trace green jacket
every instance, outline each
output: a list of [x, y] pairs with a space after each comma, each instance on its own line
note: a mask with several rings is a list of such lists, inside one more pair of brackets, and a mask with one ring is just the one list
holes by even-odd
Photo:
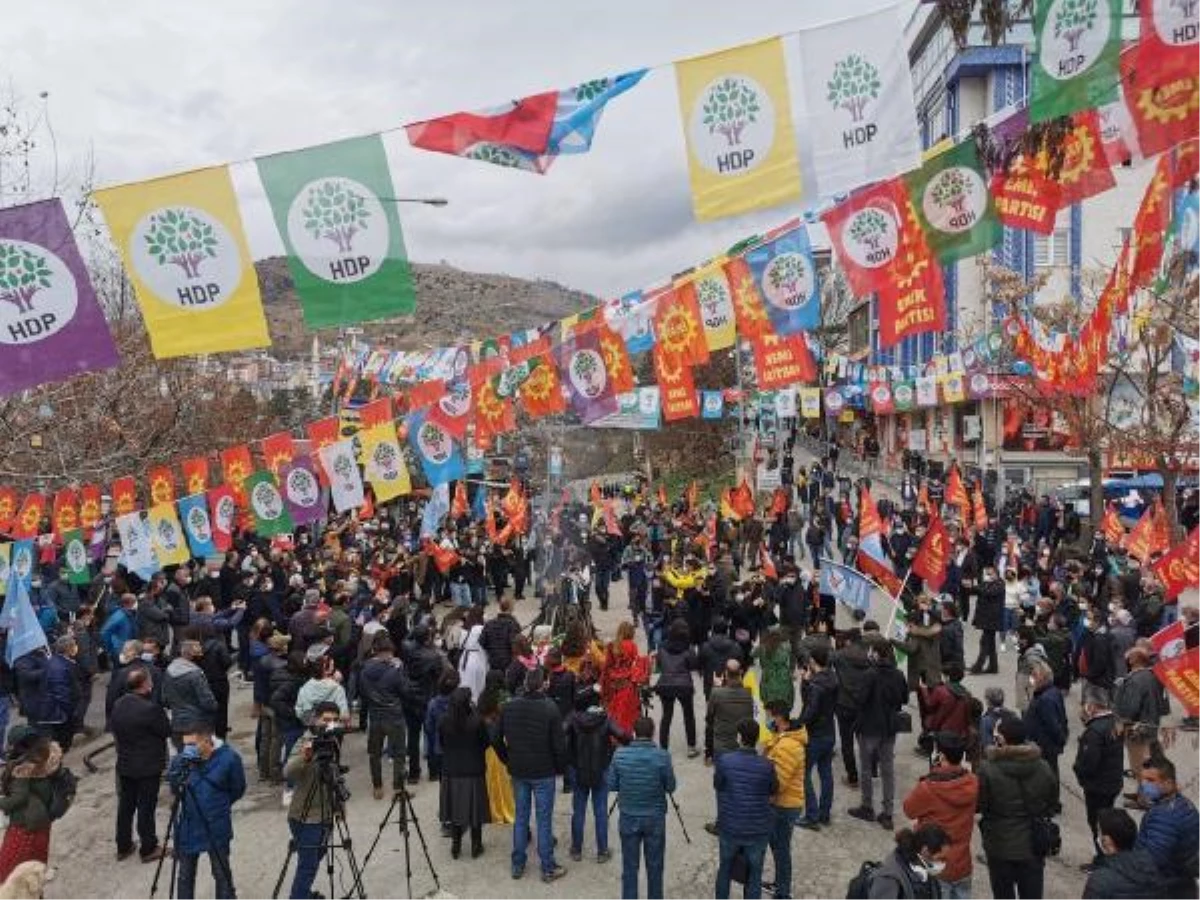
[[789, 708], [794, 704], [795, 688], [793, 677], [793, 660], [790, 644], [785, 639], [772, 651], [767, 654], [761, 646], [755, 649], [755, 656], [762, 670], [761, 682], [759, 686], [760, 700], [764, 705], [775, 700], [780, 700], [788, 704]]
[[315, 760], [305, 760], [304, 749], [311, 744], [311, 738], [306, 735], [296, 742], [285, 766], [284, 776], [294, 784], [294, 791], [288, 809], [288, 818], [298, 822], [331, 824], [333, 819], [333, 808], [330, 800], [328, 788], [318, 784], [320, 768]]
[[1057, 810], [1058, 783], [1037, 744], [1026, 743], [1021, 745], [989, 748], [978, 773], [979, 788], [978, 807], [984, 853], [991, 859], [1006, 861], [1030, 860], [1034, 858], [1031, 841], [1031, 818], [1035, 816], [1049, 816]]
[[49, 779], [61, 766], [63, 753], [57, 743], [52, 743], [49, 757], [42, 763], [23, 762], [15, 765], [9, 793], [0, 796], [0, 810], [8, 815], [10, 824], [32, 831], [48, 830], [51, 825], [48, 808], [51, 797]]

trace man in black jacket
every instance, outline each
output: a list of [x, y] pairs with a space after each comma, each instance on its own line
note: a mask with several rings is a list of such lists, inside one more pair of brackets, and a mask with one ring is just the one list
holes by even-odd
[[1030, 676], [1033, 692], [1024, 715], [1024, 722], [1028, 739], [1041, 748], [1042, 754], [1057, 779], [1059, 777], [1058, 758], [1062, 753], [1069, 735], [1069, 727], [1062, 694], [1053, 683], [1053, 671], [1047, 663], [1039, 661], [1033, 663]]
[[538, 850], [544, 882], [549, 883], [562, 877], [567, 870], [556, 863], [554, 855], [553, 818], [556, 778], [566, 767], [565, 739], [561, 716], [555, 703], [544, 695], [544, 672], [537, 667], [527, 674], [524, 693], [518, 695], [502, 707], [496, 735], [496, 751], [508, 768], [514, 787], [516, 820], [513, 827], [512, 878], [523, 878], [527, 857], [531, 811], [536, 807]]
[[833, 667], [839, 683], [835, 708], [842, 758], [846, 773], [844, 784], [853, 789], [859, 786], [858, 766], [855, 750], [855, 726], [859, 711], [866, 697], [872, 670], [863, 638], [859, 629], [850, 629], [846, 645], [833, 657]]
[[167, 741], [171, 732], [170, 722], [163, 707], [152, 699], [153, 683], [147, 668], [133, 668], [126, 675], [127, 692], [114, 704], [110, 723], [117, 751], [116, 768], [119, 795], [116, 822], [117, 860], [121, 861], [133, 854], [135, 847], [132, 838], [133, 819], [136, 810], [141, 859], [144, 863], [160, 859], [164, 852], [157, 839], [155, 816], [161, 780], [167, 761]]
[[1079, 738], [1077, 755], [1072, 769], [1084, 794], [1087, 821], [1092, 833], [1096, 853], [1093, 865], [1102, 864], [1103, 851], [1098, 826], [1098, 818], [1101, 811], [1112, 807], [1123, 785], [1123, 743], [1116, 730], [1116, 722], [1106, 690], [1085, 684], [1082, 694], [1082, 711], [1085, 727]]
[[166, 588], [163, 595], [169, 608], [169, 622], [172, 632], [172, 655], [178, 655], [183, 630], [190, 624], [191, 612], [191, 602], [188, 591], [191, 580], [191, 569], [186, 565], [181, 565], [175, 571], [171, 582]]
[[803, 660], [804, 656], [802, 640], [809, 623], [809, 595], [799, 578], [799, 572], [795, 563], [788, 559], [782, 564], [777, 596], [780, 622], [785, 629], [791, 645], [794, 660]]
[[514, 638], [522, 632], [521, 626], [512, 614], [512, 599], [502, 598], [499, 604], [499, 613], [492, 619], [485, 623], [480, 636], [480, 646], [486, 653], [489, 669], [505, 673], [512, 660], [512, 643]]
[[574, 709], [565, 725], [567, 758], [574, 771], [570, 856], [575, 861], [581, 861], [588, 802], [590, 797], [595, 822], [597, 861], [602, 863], [611, 858], [608, 843], [608, 803], [607, 772], [615, 747], [614, 742], [627, 745], [632, 737], [613, 721], [601, 703], [600, 695], [592, 685], [576, 693], [574, 700]]
[[[432, 644], [432, 632], [426, 624], [418, 624], [411, 632], [410, 639], [402, 645], [402, 658], [412, 690], [412, 702], [405, 707], [405, 722], [407, 731], [408, 783], [416, 784], [420, 777], [420, 755], [421, 735], [429, 702], [435, 695], [439, 681], [448, 664], [445, 658]], [[431, 780], [436, 777], [432, 769], [429, 773]]]
[[[806, 728], [808, 736], [805, 778], [806, 815], [798, 824], [808, 830], [817, 830], [822, 825], [830, 824], [834, 790], [832, 764], [835, 742], [835, 711], [839, 685], [837, 677], [829, 668], [829, 650], [822, 646], [816, 646], [810, 651], [808, 664], [802, 675], [802, 709], [798, 724]], [[819, 801], [813, 780], [814, 768], [820, 778], [821, 790]]]
[[392, 788], [395, 793], [402, 790], [404, 782], [404, 766], [406, 755], [406, 707], [412, 707], [416, 699], [410, 681], [395, 653], [391, 638], [381, 631], [374, 640], [372, 657], [363, 664], [359, 679], [360, 690], [369, 703], [369, 717], [367, 747], [374, 798], [383, 799], [382, 756], [385, 740], [389, 747], [393, 770]]
[[1108, 633], [1105, 617], [1090, 608], [1084, 617], [1084, 631], [1081, 638], [1075, 660], [1075, 667], [1080, 677], [1093, 686], [1109, 691], [1114, 688], [1116, 661], [1112, 636]]

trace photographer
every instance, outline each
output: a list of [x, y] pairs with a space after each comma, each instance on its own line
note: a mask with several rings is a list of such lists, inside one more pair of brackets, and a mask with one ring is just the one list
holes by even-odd
[[[297, 742], [285, 767], [285, 777], [296, 786], [288, 810], [288, 822], [297, 855], [297, 866], [289, 898], [308, 898], [312, 896], [312, 886], [325, 852], [334, 817], [345, 797], [330, 796], [340, 782], [341, 710], [335, 702], [325, 701], [316, 704], [310, 722], [310, 735]], [[333, 766], [334, 782], [322, 778], [323, 765]]]
[[183, 751], [172, 759], [168, 772], [168, 781], [175, 795], [181, 795], [179, 818], [175, 831], [175, 850], [178, 860], [177, 898], [194, 898], [197, 863], [200, 853], [208, 853], [215, 884], [215, 898], [236, 898], [230, 866], [230, 846], [233, 835], [231, 815], [232, 804], [244, 796], [246, 785], [242, 759], [233, 748], [214, 736], [212, 726], [207, 723], [196, 723], [182, 735]]

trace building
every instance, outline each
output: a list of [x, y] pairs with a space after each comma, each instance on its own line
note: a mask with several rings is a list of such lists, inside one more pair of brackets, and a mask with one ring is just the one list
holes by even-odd
[[[1087, 460], [1062, 452], [1064, 429], [1045, 411], [1023, 409], [1015, 398], [1002, 397], [880, 417], [874, 422], [883, 453], [896, 460], [906, 448], [924, 454], [936, 467], [954, 457], [968, 470], [980, 470], [999, 480], [999, 493], [1026, 485], [1037, 491], [1087, 475]], [[1027, 97], [1034, 41], [1031, 21], [1016, 22], [1005, 43], [992, 47], [980, 22], [972, 22], [966, 48], [959, 49], [937, 6], [922, 3], [914, 10], [905, 32], [923, 144], [927, 149], [944, 138], [965, 135], [975, 124], [1022, 102]], [[1154, 166], [1144, 164], [1114, 169], [1117, 187], [1060, 212], [1055, 233], [1046, 237], [1007, 228], [991, 259], [1029, 278], [1044, 273], [1049, 279], [1036, 300], [1055, 301], [1068, 297], [1090, 304], [1116, 259], [1123, 236], [1131, 224]], [[875, 299], [861, 302], [850, 315], [851, 356], [872, 365], [924, 366], [935, 354], [952, 353], [999, 324], [1003, 311], [989, 305], [981, 260], [969, 259], [944, 267], [947, 313], [947, 332], [916, 336], [888, 349], [879, 348]], [[1133, 0], [1127, 0], [1122, 34], [1130, 41], [1138, 36], [1138, 22]]]

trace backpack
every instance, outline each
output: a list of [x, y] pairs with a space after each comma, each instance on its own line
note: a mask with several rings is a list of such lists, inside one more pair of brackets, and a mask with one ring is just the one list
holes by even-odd
[[848, 900], [867, 900], [870, 896], [870, 888], [876, 872], [881, 864], [876, 861], [863, 861], [857, 874], [851, 878], [848, 884], [846, 896]]
[[54, 821], [63, 817], [73, 804], [77, 792], [78, 778], [67, 766], [60, 766], [47, 780], [49, 791], [49, 796], [46, 806], [50, 820]]

